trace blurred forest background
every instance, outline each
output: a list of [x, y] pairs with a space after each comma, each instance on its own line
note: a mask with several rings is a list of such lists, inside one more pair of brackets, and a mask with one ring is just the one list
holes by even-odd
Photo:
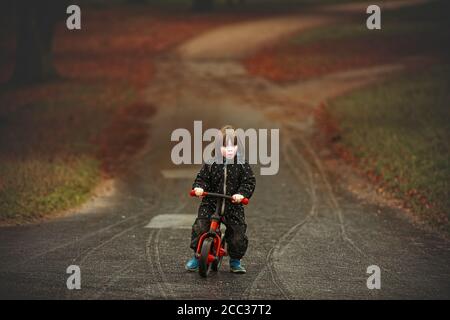
[[[330, 5], [356, 1], [323, 0], [239, 1], [184, 0], [73, 1], [2, 1], [1, 2], [0, 24], [0, 221], [17, 223], [26, 222], [82, 204], [105, 179], [126, 173], [131, 158], [144, 146], [149, 128], [139, 119], [152, 116], [154, 108], [142, 103], [140, 98], [141, 90], [152, 83], [155, 59], [192, 37], [222, 25], [268, 17], [312, 11], [319, 5]], [[341, 158], [350, 163], [376, 184], [381, 193], [392, 194], [431, 225], [447, 226], [450, 212], [450, 134], [449, 25], [447, 1], [432, 1], [420, 6], [395, 10], [382, 15], [382, 30], [372, 32], [365, 27], [365, 11], [359, 17], [349, 15], [344, 23], [316, 28], [292, 36], [278, 44], [269, 46], [244, 58], [242, 63], [249, 73], [280, 84], [311, 79], [336, 72], [401, 61], [409, 65], [407, 72], [384, 83], [343, 96], [321, 107], [319, 121], [327, 135], [329, 144]], [[70, 31], [65, 27], [66, 7], [70, 4], [79, 4], [82, 14], [82, 30]]]

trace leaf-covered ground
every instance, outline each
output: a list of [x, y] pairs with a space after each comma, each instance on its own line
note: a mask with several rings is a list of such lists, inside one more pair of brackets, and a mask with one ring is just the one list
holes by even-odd
[[327, 118], [322, 117], [320, 123], [329, 129], [329, 137], [334, 136], [334, 147], [343, 158], [354, 165], [378, 185], [378, 192], [388, 192], [403, 200], [405, 206], [412, 209], [419, 217], [437, 227], [449, 230], [450, 212], [450, 110], [448, 104], [450, 100], [450, 63], [432, 69], [409, 73], [370, 88], [362, 89], [332, 101], [326, 108]]
[[196, 15], [189, 12], [170, 12], [158, 11], [146, 6], [83, 7], [82, 31], [68, 31], [62, 21], [57, 27], [54, 42], [54, 60], [61, 79], [25, 87], [11, 87], [6, 82], [13, 71], [15, 43], [13, 19], [6, 19], [0, 43], [0, 82], [2, 86], [0, 93], [0, 223], [18, 223], [31, 220], [81, 204], [90, 196], [94, 187], [106, 177], [116, 176], [126, 170], [132, 158], [145, 144], [149, 130], [148, 125], [142, 120], [152, 116], [155, 107], [141, 102], [141, 89], [151, 84], [154, 58], [185, 40], [209, 28], [240, 19], [236, 16], [224, 14]]
[[424, 6], [400, 9], [392, 12], [382, 13], [382, 30], [368, 30], [364, 21], [350, 19], [300, 33], [283, 44], [269, 47], [243, 60], [244, 64], [251, 74], [264, 77], [273, 81], [283, 82], [309, 79], [331, 73], [389, 63], [404, 62], [406, 58], [418, 56], [438, 63], [446, 60], [450, 53], [450, 45], [444, 39], [448, 39], [450, 26], [448, 18], [445, 13], [445, 1], [436, 1]]

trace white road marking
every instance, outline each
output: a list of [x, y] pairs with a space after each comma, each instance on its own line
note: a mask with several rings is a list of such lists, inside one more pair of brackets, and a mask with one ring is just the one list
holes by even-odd
[[153, 217], [151, 220], [144, 228], [162, 229], [160, 228], [183, 229], [191, 229], [192, 225], [194, 222], [197, 216], [196, 214], [163, 214]]
[[198, 173], [199, 169], [164, 169], [166, 170], [161, 170], [161, 172], [164, 178], [169, 179], [194, 179]]

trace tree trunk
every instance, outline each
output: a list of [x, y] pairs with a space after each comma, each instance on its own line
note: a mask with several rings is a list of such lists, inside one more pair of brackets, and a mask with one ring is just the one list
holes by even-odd
[[194, 11], [203, 12], [212, 11], [214, 7], [214, 0], [193, 0], [193, 9]]
[[[16, 56], [15, 68], [12, 79], [13, 83], [25, 84], [43, 81], [51, 79], [58, 76], [53, 64], [52, 48], [54, 29], [57, 19], [54, 11], [56, 8], [52, 6], [53, 1], [19, 1], [16, 8], [18, 16], [18, 26]], [[62, 9], [58, 5], [57, 9]]]

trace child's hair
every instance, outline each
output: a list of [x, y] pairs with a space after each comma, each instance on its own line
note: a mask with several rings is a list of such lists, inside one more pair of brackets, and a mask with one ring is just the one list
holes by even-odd
[[[245, 160], [244, 153], [241, 151], [245, 149], [244, 148], [233, 126], [229, 125], [224, 125], [220, 130], [220, 131], [222, 135], [222, 144], [220, 147], [220, 140], [216, 139], [216, 147], [212, 152], [213, 158], [214, 158], [219, 161], [222, 161], [222, 156], [220, 151], [220, 149], [218, 153], [216, 153], [217, 148], [224, 147], [226, 147], [227, 143], [227, 138], [229, 139], [233, 139], [232, 141], [234, 145], [239, 147], [238, 148], [237, 155], [238, 163], [243, 163]], [[231, 129], [232, 130], [233, 130], [232, 134], [227, 137], [227, 133], [226, 131]]]
[[[230, 139], [230, 138], [233, 139], [233, 145], [236, 145], [237, 143], [237, 138], [235, 130], [233, 126], [230, 125], [226, 125], [222, 127], [220, 131], [221, 131], [222, 136], [223, 140], [222, 142], [222, 146], [226, 146], [227, 144], [227, 138]], [[233, 130], [232, 135], [227, 137], [227, 130]]]

